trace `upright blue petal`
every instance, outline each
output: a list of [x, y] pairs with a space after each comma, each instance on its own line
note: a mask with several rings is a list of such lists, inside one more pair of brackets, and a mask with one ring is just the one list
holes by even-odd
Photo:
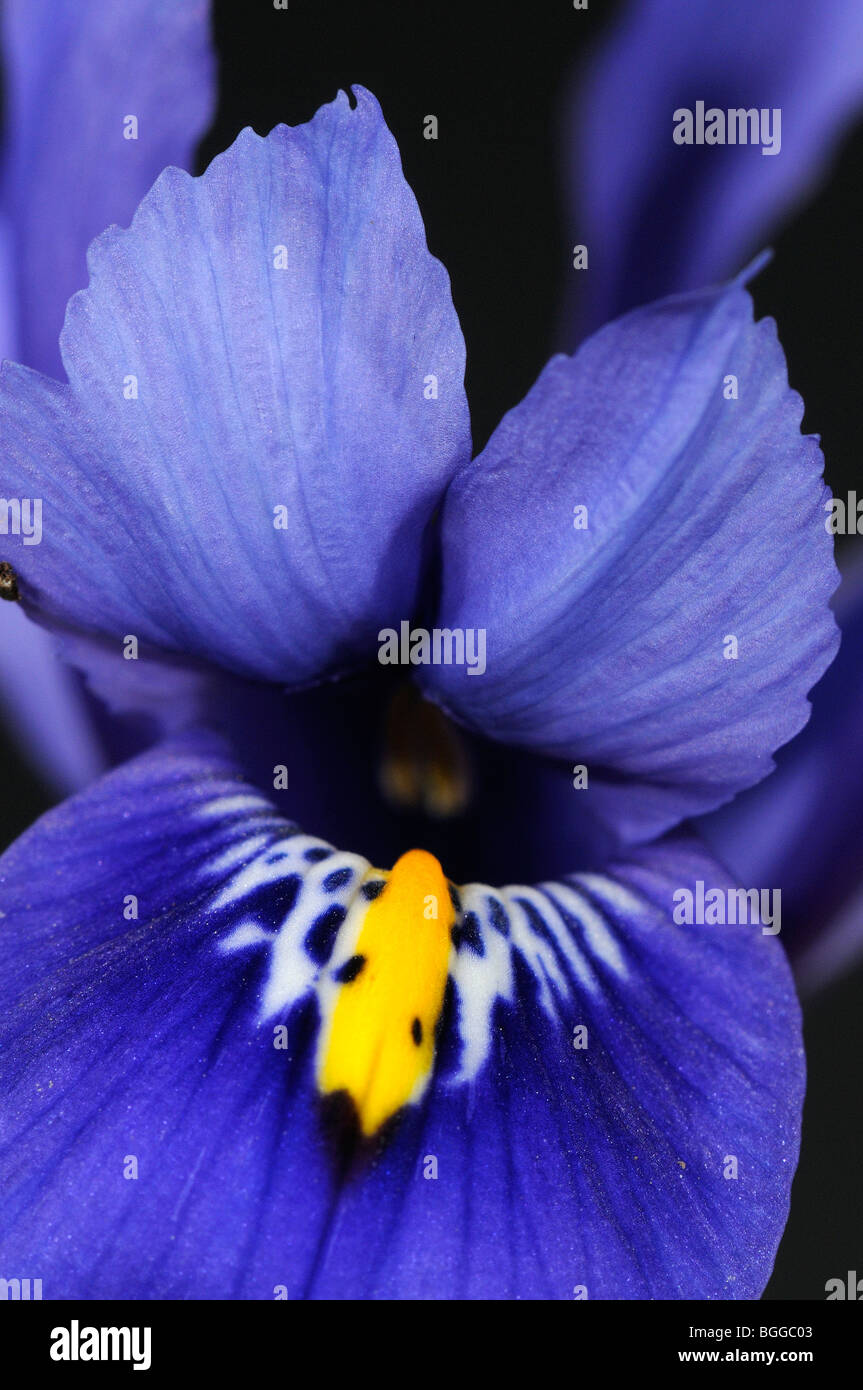
[[772, 752], [798, 732], [810, 711], [805, 696], [835, 654], [837, 638], [827, 599], [838, 581], [824, 521], [821, 453], [815, 440], [799, 434], [802, 402], [790, 388], [773, 321], [753, 322], [751, 298], [738, 284], [722, 290], [668, 299], [607, 325], [571, 358], [553, 358], [523, 402], [506, 416], [481, 455], [450, 485], [443, 520], [443, 590], [438, 622], [447, 628], [485, 631], [485, 673], [455, 664], [428, 668], [427, 691], [464, 722], [494, 738], [586, 766], [596, 810], [613, 818], [626, 837], [655, 833], [687, 815], [716, 806], [769, 772]]
[[220, 753], [193, 739], [147, 754], [44, 818], [0, 862], [5, 967], [0, 988], [0, 1257], [4, 1269], [33, 1271], [48, 1298], [447, 1298], [753, 1298], [764, 1286], [784, 1222], [796, 1156], [803, 1080], [798, 1011], [782, 949], [756, 925], [677, 925], [673, 906], [682, 890], [726, 891], [727, 880], [693, 841], [644, 849], [608, 874], [584, 874], [534, 887], [469, 885], [440, 906], [449, 982], [434, 1034], [405, 1028], [404, 1044], [434, 1036], [434, 1071], [402, 1109], [358, 1147], [345, 1112], [323, 1106], [320, 1090], [321, 1023], [363, 976], [357, 936], [397, 879], [288, 825]]
[[[699, 288], [735, 273], [812, 188], [863, 102], [863, 9], [857, 0], [822, 0], [816, 5], [786, 0], [629, 0], [585, 69], [578, 74], [564, 118], [568, 142], [567, 175], [577, 241], [589, 245], [589, 272], [578, 278], [580, 329], [588, 332], [633, 307], [673, 292]], [[781, 110], [781, 146], [776, 154], [761, 155], [761, 145], [677, 145], [672, 138], [674, 111], [694, 106], [701, 99], [707, 108], [738, 109]]]
[[359, 89], [354, 110], [344, 93], [302, 128], [277, 127], [265, 140], [248, 130], [198, 179], [167, 169], [140, 206], [130, 231], [108, 230], [90, 249], [91, 285], [69, 304], [62, 342], [68, 387], [7, 364], [0, 382], [0, 405], [9, 487], [20, 496], [44, 498], [43, 542], [37, 547], [9, 546], [26, 608], [41, 620], [119, 639], [127, 636], [221, 664], [240, 673], [299, 685], [374, 657], [379, 627], [413, 611], [424, 555], [424, 531], [451, 474], [470, 454], [463, 343], [444, 268], [428, 253], [420, 212], [403, 176], [397, 149], [372, 96]]
[[62, 375], [58, 340], [68, 299], [87, 283], [86, 252], [91, 240], [113, 223], [127, 224], [148, 188], [167, 164], [190, 165], [214, 106], [215, 58], [209, 41], [209, 0], [6, 0], [2, 26], [6, 102], [5, 143], [0, 200], [12, 227], [20, 338], [13, 356], [56, 377]]

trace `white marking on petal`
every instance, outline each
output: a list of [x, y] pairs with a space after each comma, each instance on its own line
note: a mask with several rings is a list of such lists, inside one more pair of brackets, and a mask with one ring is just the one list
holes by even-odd
[[[497, 1000], [512, 1001], [514, 986], [512, 952], [517, 950], [537, 980], [539, 1002], [548, 1017], [564, 1026], [565, 1016], [580, 987], [594, 995], [601, 990], [600, 980], [592, 960], [625, 977], [629, 971], [612, 925], [595, 904], [578, 891], [578, 884], [628, 917], [642, 913], [643, 905], [636, 896], [610, 879], [586, 874], [573, 881], [545, 883], [537, 887], [513, 885], [497, 890], [482, 884], [470, 884], [461, 889], [463, 915], [473, 914], [484, 952], [481, 956], [466, 943], [456, 954], [451, 973], [459, 999], [459, 1025], [463, 1044], [460, 1069], [454, 1080], [459, 1083], [474, 1079], [490, 1053], [492, 1015]], [[506, 921], [507, 937], [494, 924], [495, 911]], [[543, 931], [538, 930], [533, 914], [542, 921]]]
[[209, 864], [209, 871], [215, 875], [226, 873], [256, 854], [260, 850], [272, 843], [272, 835], [260, 834], [231, 846], [220, 856]]
[[489, 1053], [491, 1038], [491, 1016], [496, 999], [512, 1000], [514, 982], [510, 942], [490, 924], [489, 903], [497, 902], [502, 913], [508, 917], [497, 891], [483, 884], [469, 884], [461, 892], [463, 913], [473, 912], [477, 918], [484, 949], [482, 957], [468, 949], [453, 953], [451, 974], [459, 999], [459, 1027], [463, 1045], [460, 1070], [454, 1081], [463, 1082], [475, 1077]]
[[273, 807], [262, 795], [244, 793], [215, 799], [201, 807], [201, 814], [209, 818], [224, 817], [235, 815], [239, 812], [248, 813], [255, 813], [266, 812], [271, 818], [274, 814]]
[[[293, 1004], [317, 989], [324, 969], [305, 944], [312, 929], [332, 908], [348, 912], [371, 866], [361, 855], [335, 851], [326, 841], [299, 832], [285, 833], [287, 828], [268, 804], [254, 797], [233, 797], [210, 803], [205, 812], [211, 817], [219, 807], [223, 814], [265, 806], [271, 819], [272, 832], [252, 834], [212, 860], [206, 870], [213, 879], [229, 873], [228, 881], [217, 891], [210, 906], [214, 912], [236, 907], [263, 888], [274, 887], [294, 877], [298, 884], [293, 904], [279, 922], [246, 915], [224, 935], [218, 946], [224, 952], [265, 948], [269, 953], [269, 966], [261, 994], [259, 1022], [284, 1014]], [[347, 882], [332, 889], [324, 886], [334, 873], [346, 875]], [[340, 943], [345, 923], [339, 926], [336, 941]]]
[[[370, 900], [359, 892], [364, 881], [389, 877], [360, 855], [336, 851], [325, 841], [292, 829], [258, 796], [223, 797], [205, 808], [208, 816], [255, 812], [254, 831], [211, 861], [207, 871], [214, 879], [228, 877], [218, 888], [211, 907], [217, 911], [233, 910], [218, 948], [224, 952], [264, 949], [270, 958], [260, 1000], [260, 1023], [285, 1014], [299, 999], [316, 993], [322, 1019], [329, 1017], [340, 987], [333, 976], [353, 955]], [[579, 992], [600, 993], [599, 965], [624, 977], [629, 973], [612, 921], [602, 911], [601, 904], [627, 919], [644, 913], [639, 898], [610, 878], [587, 874], [535, 886], [514, 884], [498, 890], [476, 882], [462, 887], [459, 925], [466, 927], [452, 956], [450, 972], [457, 998], [457, 1025], [462, 1043], [458, 1073], [448, 1084], [467, 1083], [476, 1078], [492, 1051], [492, 1018], [497, 1001], [512, 1005], [515, 992], [514, 951], [536, 978], [538, 1003], [550, 1021], [565, 1028]], [[280, 922], [267, 918], [258, 891], [296, 878], [296, 896]], [[344, 914], [342, 922], [332, 921], [333, 943], [327, 961], [323, 960], [328, 917], [334, 908]], [[256, 894], [256, 911], [251, 915], [242, 904]], [[261, 824], [260, 811], [266, 810], [268, 822]]]
[[217, 909], [223, 908], [248, 896], [263, 885], [275, 883], [289, 876], [290, 870], [286, 871], [284, 858], [273, 859], [271, 854], [272, 848], [272, 840], [266, 844], [265, 848], [256, 854], [235, 873], [214, 901], [213, 906]]
[[[520, 897], [532, 905], [553, 937], [580, 982], [593, 993], [598, 987], [598, 981], [588, 962], [576, 944], [570, 929], [561, 916], [558, 908], [545, 892], [534, 888], [516, 890]], [[553, 966], [552, 977], [561, 994], [569, 994], [569, 985], [552, 948], [546, 947], [547, 955]], [[538, 941], [542, 940], [532, 927]]]
[[[334, 853], [329, 859], [311, 866], [301, 885], [295, 905], [287, 915], [277, 935], [272, 949], [270, 973], [266, 982], [262, 1003], [262, 1020], [282, 1013], [321, 982], [334, 957], [320, 966], [305, 947], [306, 937], [316, 922], [332, 907], [341, 907], [348, 912], [369, 865], [361, 856], [345, 853]], [[349, 867], [353, 872], [352, 882], [338, 893], [325, 891], [322, 887], [323, 880], [335, 871]], [[333, 951], [338, 950], [345, 923], [339, 927]]]
[[546, 892], [576, 919], [582, 930], [593, 955], [618, 974], [625, 977], [628, 972], [624, 959], [606, 921], [595, 907], [591, 904], [568, 883], [556, 882], [543, 885]]
[[630, 890], [618, 882], [605, 876], [588, 873], [580, 873], [577, 880], [593, 895], [601, 898], [624, 916], [642, 915], [644, 911], [644, 903]]
[[273, 933], [267, 931], [254, 921], [242, 922], [238, 927], [219, 942], [219, 950], [228, 953], [250, 946], [264, 943], [272, 944], [273, 938]]

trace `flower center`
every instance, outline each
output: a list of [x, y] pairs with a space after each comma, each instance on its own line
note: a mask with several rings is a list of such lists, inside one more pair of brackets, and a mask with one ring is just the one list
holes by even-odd
[[438, 707], [425, 700], [413, 683], [408, 681], [400, 685], [390, 701], [384, 733], [384, 745], [378, 768], [378, 782], [381, 792], [389, 804], [398, 809], [424, 813], [434, 819], [443, 820], [464, 814], [471, 798], [470, 770], [465, 743], [460, 733]]

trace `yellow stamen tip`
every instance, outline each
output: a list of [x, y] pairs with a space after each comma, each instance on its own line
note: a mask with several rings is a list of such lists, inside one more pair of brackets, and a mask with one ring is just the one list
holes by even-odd
[[323, 1094], [345, 1091], [353, 1101], [363, 1135], [371, 1136], [405, 1105], [419, 1099], [428, 1083], [434, 1059], [435, 1030], [442, 1008], [449, 965], [454, 914], [447, 881], [435, 856], [417, 848], [404, 854], [396, 863], [378, 896], [369, 901], [358, 895], [339, 936], [334, 957], [334, 985], [326, 1001], [318, 1057], [318, 1087]]

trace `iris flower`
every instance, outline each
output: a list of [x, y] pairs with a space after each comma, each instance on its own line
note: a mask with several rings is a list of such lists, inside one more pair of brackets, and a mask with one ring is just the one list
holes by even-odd
[[[0, 375], [0, 412], [9, 492], [45, 500], [42, 544], [8, 538], [5, 583], [33, 619], [67, 635], [106, 690], [139, 668], [174, 693], [172, 727], [158, 744], [43, 817], [0, 861], [5, 970], [0, 988], [2, 1268], [42, 1278], [45, 1297], [754, 1298], [764, 1287], [787, 1212], [804, 1082], [799, 1012], [782, 945], [758, 925], [679, 924], [672, 909], [681, 890], [723, 892], [733, 884], [684, 823], [759, 780], [808, 715], [807, 693], [836, 651], [828, 600], [835, 582], [818, 443], [804, 435], [772, 321], [757, 322], [743, 281], [665, 299], [606, 325], [570, 357], [557, 355], [472, 460], [462, 339], [445, 271], [427, 249], [422, 220], [375, 99], [359, 87], [298, 128], [243, 134], [199, 179], [166, 169], [124, 230], [110, 228], [89, 249], [90, 286], [70, 299], [60, 345], [68, 384], [8, 363]], [[406, 621], [412, 630], [485, 633], [488, 664], [381, 665], [381, 641]]]
[[[628, 0], [573, 81], [564, 119], [566, 189], [578, 240], [590, 245], [590, 272], [574, 277], [562, 338], [570, 349], [583, 333], [656, 296], [698, 288], [735, 273], [819, 187], [834, 152], [863, 108], [863, 10], [855, 0], [826, 0], [816, 8], [790, 0], [765, 0], [754, 7], [745, 0]], [[858, 848], [863, 822], [863, 730], [859, 717], [860, 666], [863, 659], [863, 563], [853, 547], [845, 552], [847, 572], [835, 604], [843, 639], [838, 659], [814, 696], [812, 720], [780, 757], [775, 775], [700, 824], [700, 832], [742, 881], [775, 884], [783, 893], [783, 937], [800, 987], [809, 992], [859, 957], [863, 944], [863, 907]], [[779, 157], [762, 157], [759, 146], [677, 146], [670, 137], [673, 113], [702, 99], [709, 107], [781, 110], [782, 148]]]

